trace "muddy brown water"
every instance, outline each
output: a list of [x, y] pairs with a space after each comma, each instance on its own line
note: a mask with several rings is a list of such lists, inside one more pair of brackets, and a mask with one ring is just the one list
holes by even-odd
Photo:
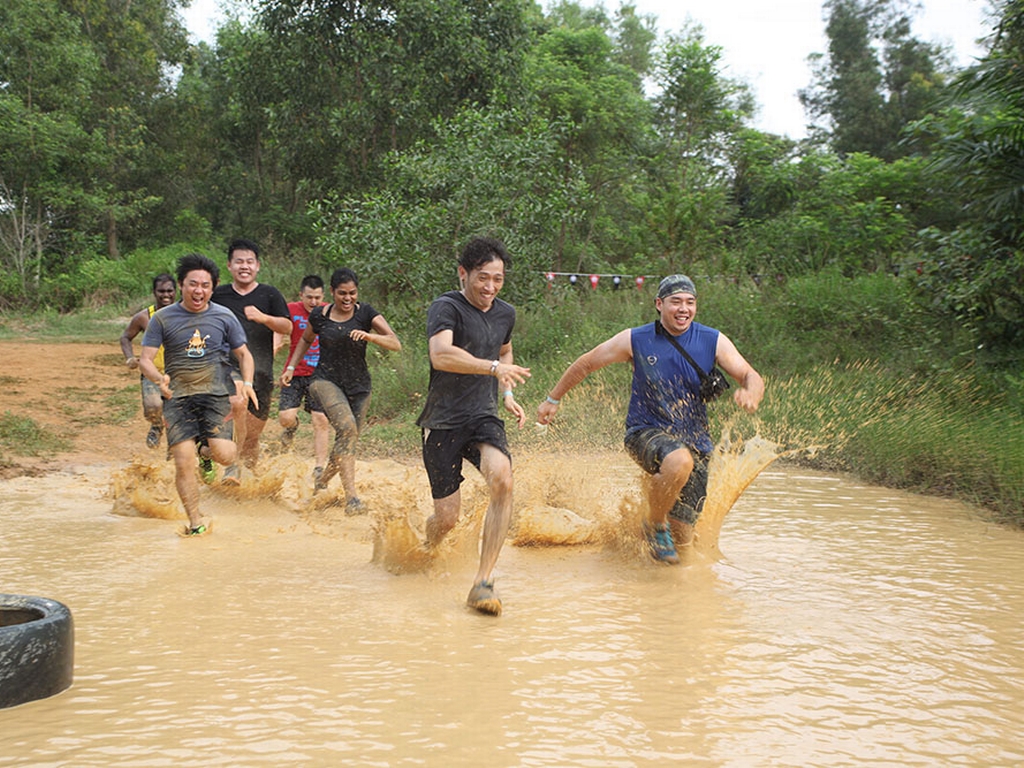
[[985, 522], [960, 504], [873, 487], [775, 462], [759, 473], [714, 530], [702, 531], [703, 551], [678, 568], [659, 566], [645, 557], [629, 529], [639, 510], [637, 472], [622, 454], [576, 460], [558, 456], [516, 457], [518, 526], [495, 572], [506, 612], [497, 619], [468, 612], [463, 603], [475, 566], [475, 527], [484, 494], [474, 477], [466, 490], [467, 525], [440, 557], [428, 561], [411, 548], [430, 503], [421, 469], [392, 461], [359, 462], [357, 479], [373, 514], [353, 519], [309, 496], [306, 463], [279, 456], [237, 493], [205, 488], [202, 505], [215, 518], [212, 536], [182, 539], [168, 466], [143, 457], [129, 465], [96, 465], [0, 483], [0, 591], [49, 597], [71, 607], [76, 629], [75, 684], [62, 694], [0, 712], [0, 766], [216, 766], [298, 765], [637, 766], [665, 763], [714, 766], [1015, 765], [1024, 762], [1024, 535]]

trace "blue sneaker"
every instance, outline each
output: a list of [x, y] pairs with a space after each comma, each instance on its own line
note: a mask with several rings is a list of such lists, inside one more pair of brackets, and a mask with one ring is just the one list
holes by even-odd
[[666, 523], [656, 526], [648, 524], [644, 524], [644, 535], [653, 558], [667, 564], [676, 564], [680, 562], [669, 525]]

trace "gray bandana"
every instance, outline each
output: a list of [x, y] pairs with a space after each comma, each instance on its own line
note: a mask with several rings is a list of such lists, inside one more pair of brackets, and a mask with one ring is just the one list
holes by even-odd
[[676, 293], [688, 293], [692, 295], [696, 298], [696, 290], [693, 281], [686, 275], [677, 274], [666, 277], [660, 282], [657, 297], [660, 299], [664, 299]]

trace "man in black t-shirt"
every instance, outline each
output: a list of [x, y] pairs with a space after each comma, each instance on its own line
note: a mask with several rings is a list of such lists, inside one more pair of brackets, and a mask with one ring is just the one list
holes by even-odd
[[431, 369], [426, 403], [417, 423], [423, 430], [423, 457], [434, 501], [434, 513], [426, 522], [427, 546], [436, 546], [455, 525], [460, 513], [463, 458], [479, 468], [489, 488], [490, 500], [484, 523], [480, 564], [466, 604], [483, 613], [499, 615], [502, 603], [494, 591], [491, 575], [508, 530], [511, 515], [513, 482], [511, 460], [503, 422], [497, 415], [499, 384], [504, 407], [516, 417], [519, 428], [525, 423], [526, 413], [514, 398], [512, 388], [530, 376], [529, 369], [514, 364], [511, 339], [515, 318], [515, 308], [496, 297], [503, 285], [509, 257], [503, 243], [492, 238], [474, 238], [464, 248], [457, 268], [462, 289], [443, 294], [429, 306], [427, 323]]
[[[230, 309], [240, 321], [246, 333], [248, 348], [255, 362], [255, 372], [252, 384], [258, 399], [259, 407], [255, 407], [242, 396], [242, 382], [236, 366], [232, 372], [239, 394], [232, 399], [232, 415], [235, 421], [235, 434], [239, 449], [239, 457], [250, 469], [256, 464], [259, 452], [259, 439], [267, 422], [274, 384], [273, 367], [274, 358], [273, 347], [274, 332], [287, 336], [291, 334], [291, 320], [286, 300], [279, 290], [272, 286], [258, 283], [256, 279], [260, 268], [258, 244], [248, 240], [236, 239], [228, 247], [228, 269], [232, 276], [232, 283], [219, 286], [214, 290], [212, 301]], [[237, 464], [226, 468], [222, 483], [237, 485], [241, 479]]]

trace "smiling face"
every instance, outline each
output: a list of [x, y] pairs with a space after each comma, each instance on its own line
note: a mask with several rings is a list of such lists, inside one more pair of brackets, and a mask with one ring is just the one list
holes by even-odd
[[458, 269], [460, 280], [463, 286], [463, 293], [468, 301], [474, 306], [483, 311], [488, 311], [503, 286], [505, 275], [505, 262], [500, 258], [495, 258], [468, 272], [460, 265]]
[[358, 287], [353, 281], [339, 283], [337, 287], [332, 289], [332, 298], [338, 311], [346, 315], [354, 311], [358, 298]]
[[182, 283], [182, 297], [181, 302], [184, 308], [192, 313], [205, 311], [209, 304], [214, 288], [214, 284], [211, 274], [205, 270], [193, 270], [186, 273]]
[[155, 299], [155, 304], [158, 309], [168, 306], [174, 302], [176, 294], [176, 284], [168, 279], [167, 281], [158, 282], [153, 292]]
[[656, 308], [660, 315], [661, 322], [667, 331], [673, 335], [678, 335], [688, 330], [696, 315], [697, 309], [695, 296], [689, 293], [679, 292], [663, 298], [656, 298]]
[[234, 287], [243, 291], [255, 287], [260, 265], [259, 258], [253, 251], [244, 249], [236, 249], [231, 252], [228, 263], [228, 269], [232, 276]]

